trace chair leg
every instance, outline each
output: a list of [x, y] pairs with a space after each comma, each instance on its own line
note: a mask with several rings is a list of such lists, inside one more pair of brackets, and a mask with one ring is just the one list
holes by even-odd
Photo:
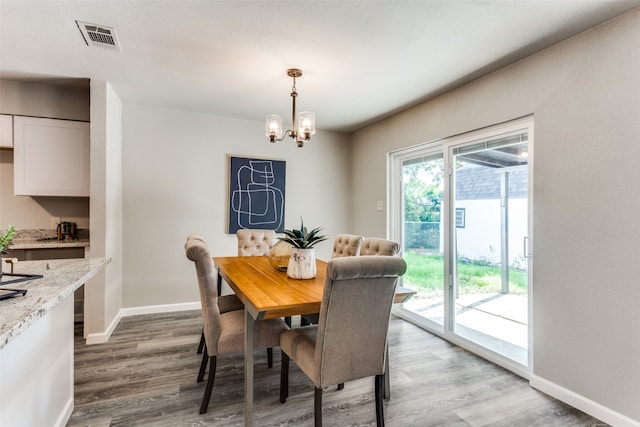
[[268, 368], [272, 368], [273, 366], [273, 348], [267, 348], [268, 367]]
[[291, 316], [285, 316], [284, 319], [286, 325], [290, 328], [291, 328], [292, 321]]
[[202, 382], [206, 371], [207, 362], [209, 358], [206, 345], [205, 344], [203, 351], [203, 355], [197, 379], [197, 382]]
[[314, 423], [315, 427], [322, 427], [322, 388], [315, 387], [314, 400]]
[[200, 414], [203, 414], [207, 412], [210, 399], [215, 378], [216, 368], [216, 356], [209, 356], [209, 374], [207, 383], [200, 410]]
[[280, 392], [280, 402], [284, 404], [288, 395], [288, 383], [289, 361], [289, 357], [285, 352], [281, 352], [282, 357], [281, 364]]
[[384, 375], [375, 375], [375, 391], [376, 413], [376, 421], [377, 427], [384, 427], [384, 409], [383, 405], [384, 383]]
[[197, 354], [201, 354], [203, 350], [205, 344], [204, 331], [203, 331], [201, 335], [201, 336], [197, 352]]

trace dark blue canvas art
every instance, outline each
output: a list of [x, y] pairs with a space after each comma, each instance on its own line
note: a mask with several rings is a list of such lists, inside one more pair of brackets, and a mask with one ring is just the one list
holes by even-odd
[[228, 231], [232, 235], [239, 229], [245, 228], [250, 229], [268, 229], [283, 232], [284, 224], [286, 162], [279, 160], [259, 159], [236, 157], [230, 156], [229, 226]]

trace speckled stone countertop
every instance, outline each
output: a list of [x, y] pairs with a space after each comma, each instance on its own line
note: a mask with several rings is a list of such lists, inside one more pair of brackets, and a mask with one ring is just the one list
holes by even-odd
[[74, 240], [67, 238], [63, 240], [37, 240], [44, 238], [52, 238], [56, 237], [56, 229], [22, 229], [16, 231], [16, 235], [12, 242], [7, 248], [13, 250], [46, 249], [66, 248], [77, 247], [86, 247], [90, 246], [88, 229], [78, 229], [78, 239]]
[[43, 241], [24, 239], [14, 239], [12, 243], [8, 247], [8, 249], [15, 250], [44, 249], [68, 248], [73, 247], [87, 247], [91, 245], [88, 239], [70, 240], [72, 239], [59, 240]]
[[112, 258], [88, 258], [86, 259], [68, 259], [37, 261], [23, 261], [15, 264], [14, 274], [41, 274], [43, 278], [10, 284], [8, 288], [27, 289], [26, 295], [8, 299], [0, 300], [0, 350], [53, 308], [100, 271], [110, 262]]

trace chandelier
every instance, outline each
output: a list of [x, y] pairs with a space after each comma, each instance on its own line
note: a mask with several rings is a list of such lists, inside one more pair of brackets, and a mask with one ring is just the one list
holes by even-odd
[[293, 138], [297, 143], [298, 147], [303, 147], [304, 142], [310, 140], [311, 136], [315, 134], [315, 116], [313, 112], [304, 111], [298, 114], [297, 119], [297, 128], [295, 127], [296, 121], [296, 99], [297, 95], [296, 86], [296, 78], [302, 77], [302, 72], [300, 69], [292, 68], [287, 70], [287, 75], [293, 79], [293, 83], [291, 95], [292, 99], [292, 120], [291, 129], [283, 133], [282, 117], [278, 115], [266, 115], [266, 135], [272, 144], [278, 141], [282, 141], [287, 136]]

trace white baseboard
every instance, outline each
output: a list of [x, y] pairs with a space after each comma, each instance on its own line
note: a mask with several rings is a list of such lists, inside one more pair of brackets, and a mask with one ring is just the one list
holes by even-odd
[[74, 401], [73, 392], [71, 396], [65, 405], [64, 409], [60, 414], [54, 425], [56, 427], [62, 427], [66, 426], [72, 414], [74, 407]]
[[197, 302], [170, 304], [137, 307], [125, 308], [119, 310], [119, 311], [110, 324], [105, 332], [88, 334], [86, 338], [86, 344], [89, 345], [98, 344], [107, 342], [113, 332], [123, 317], [138, 315], [164, 313], [193, 310], [201, 310], [201, 304], [198, 300]]
[[198, 300], [197, 302], [170, 304], [136, 307], [126, 308], [119, 310], [122, 317], [147, 314], [166, 313], [172, 312], [194, 310], [201, 310], [201, 304]]
[[97, 333], [91, 333], [87, 335], [86, 340], [86, 344], [89, 345], [98, 344], [107, 342], [110, 337], [122, 318], [122, 308], [112, 320], [105, 332]]
[[530, 382], [531, 386], [596, 418], [608, 424], [618, 427], [640, 427], [640, 422], [617, 412], [585, 397], [538, 376], [532, 375]]

